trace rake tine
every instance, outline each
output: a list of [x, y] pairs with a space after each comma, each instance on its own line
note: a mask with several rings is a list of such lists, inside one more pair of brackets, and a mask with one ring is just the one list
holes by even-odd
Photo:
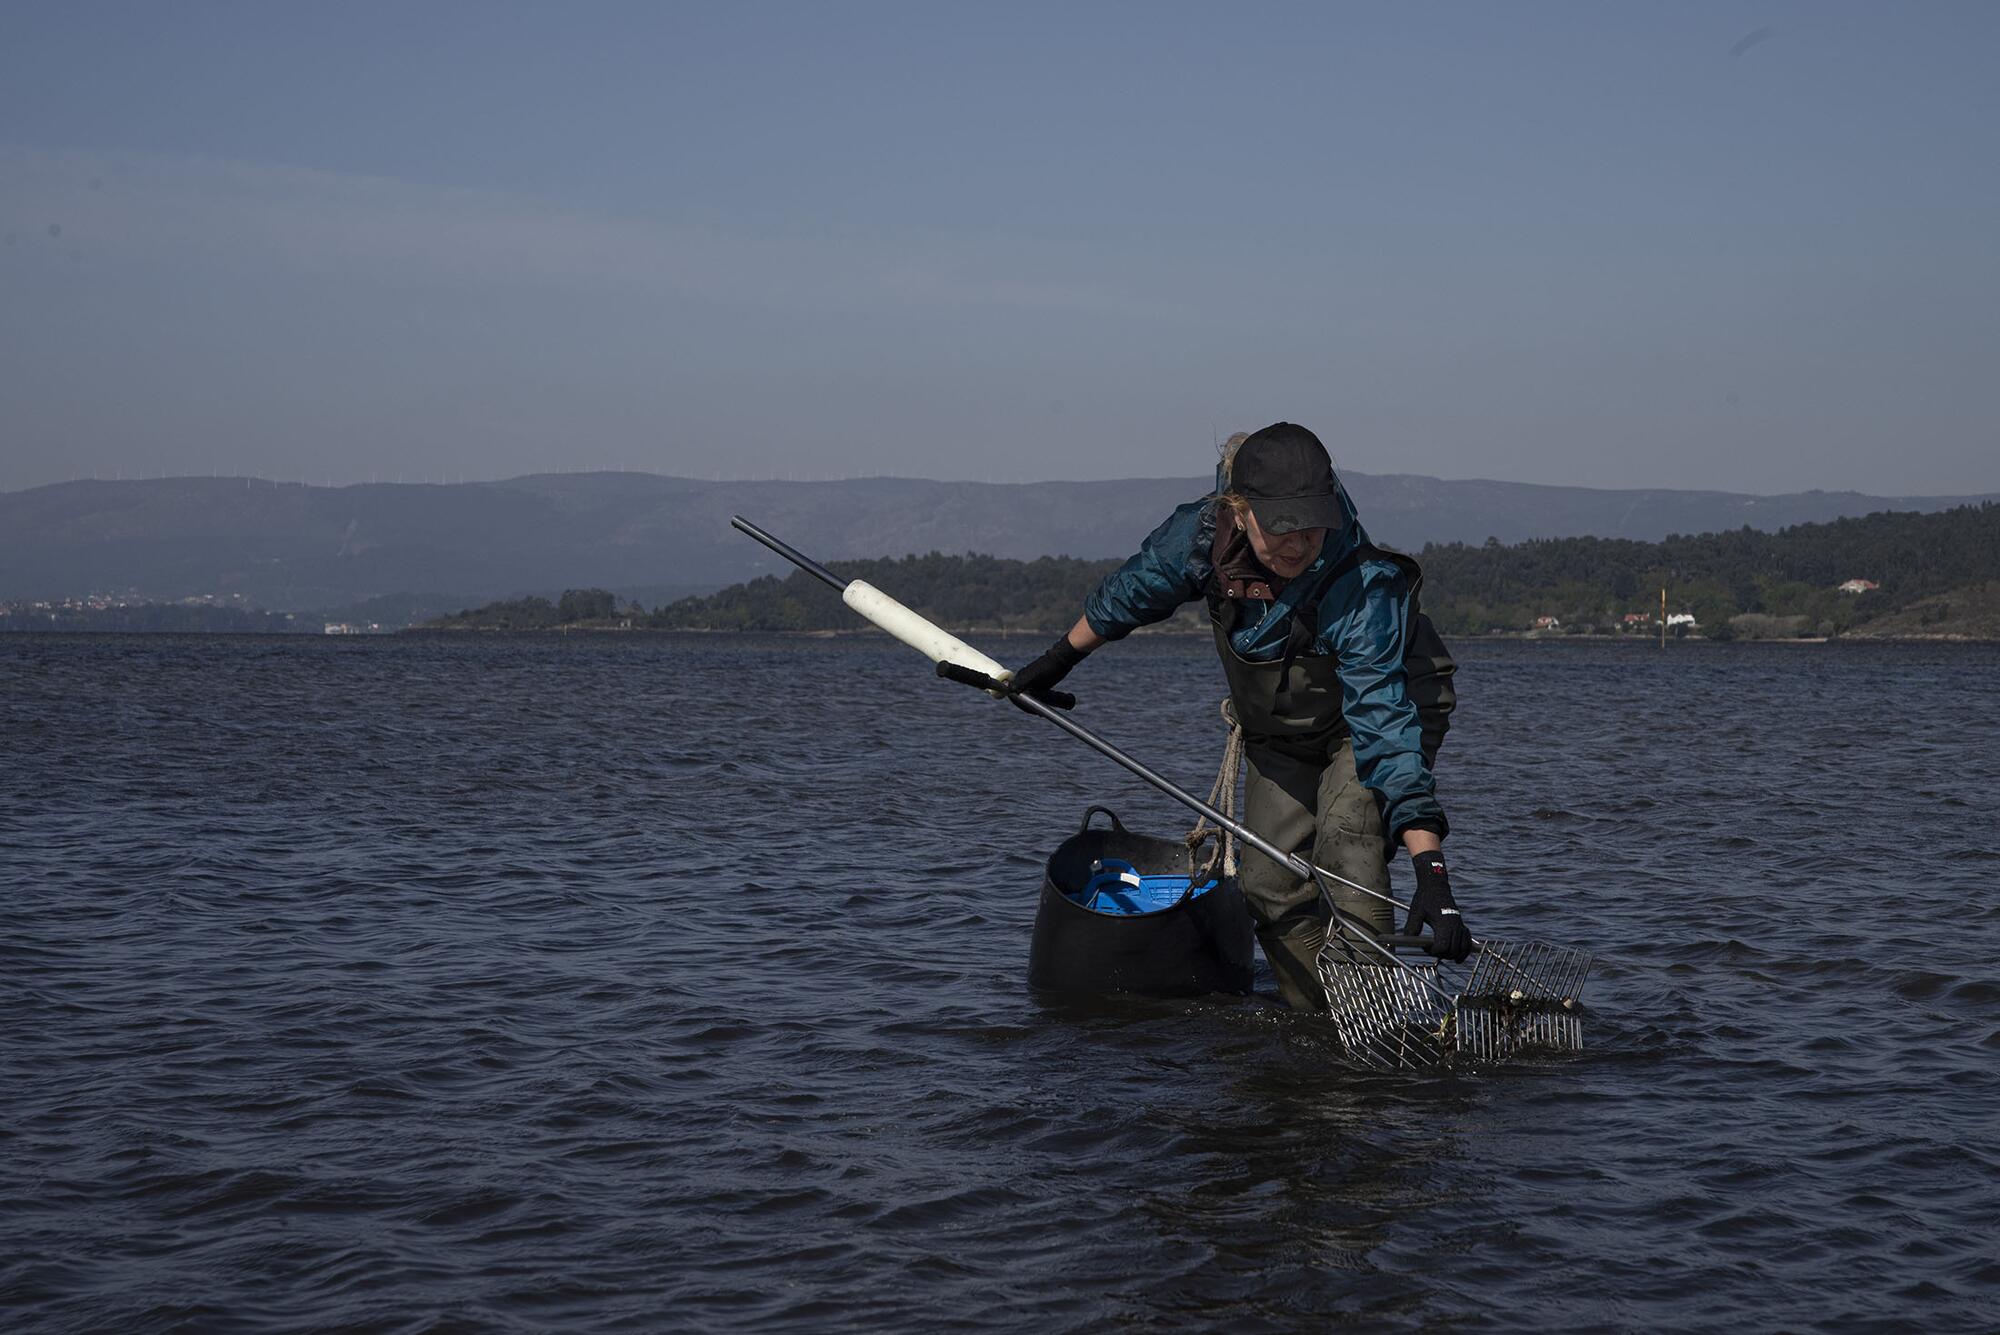
[[[1480, 973], [1468, 984], [1460, 1014], [1468, 1021], [1464, 1048], [1496, 1059], [1523, 1048], [1541, 1047], [1578, 1052], [1583, 1047], [1580, 1015], [1575, 1012], [1573, 997], [1564, 999], [1559, 1006], [1549, 1006], [1547, 998], [1525, 998], [1490, 988], [1494, 971]], [[1588, 956], [1545, 945], [1529, 955], [1538, 963], [1551, 961], [1544, 973], [1578, 985], [1588, 967]], [[1483, 978], [1490, 990], [1480, 992], [1477, 987]]]
[[1455, 1004], [1454, 999], [1440, 989], [1407, 961], [1400, 958], [1390, 947], [1376, 939], [1372, 927], [1337, 904], [1321, 877], [1330, 876], [1337, 881], [1342, 879], [1309, 863], [1302, 863], [1312, 874], [1324, 901], [1333, 911], [1336, 921], [1345, 920], [1353, 923], [1359, 930], [1354, 936], [1343, 933], [1342, 939], [1348, 941], [1358, 940], [1377, 952], [1392, 964], [1408, 972], [1437, 994], [1449, 1006]]
[[[1504, 983], [1495, 970], [1484, 967], [1487, 960], [1493, 960], [1502, 968], [1536, 982], [1536, 990], [1509, 998], [1513, 1000], [1533, 999], [1557, 1002], [1567, 1009], [1576, 1005], [1593, 960], [1583, 952], [1536, 942], [1523, 943], [1518, 947], [1508, 942], [1491, 942], [1486, 946], [1466, 985], [1466, 995], [1502, 994]], [[1535, 971], [1532, 976], [1500, 954], [1499, 946], [1516, 953], [1516, 957], [1531, 963]]]
[[1336, 936], [1322, 954], [1319, 970], [1337, 1032], [1355, 1062], [1377, 1069], [1416, 1069], [1438, 1065], [1446, 1060], [1454, 1021], [1450, 998], [1429, 980], [1435, 966], [1420, 968], [1402, 960], [1400, 969], [1365, 961], [1351, 938]]
[[[1498, 953], [1496, 947], [1507, 943], [1474, 938], [1473, 944], [1483, 957], [1489, 957], [1502, 966], [1517, 974], [1532, 987], [1544, 991], [1551, 1000], [1567, 1000], [1578, 993], [1556, 990], [1523, 967], [1517, 966]], [[1411, 905], [1386, 893], [1359, 884], [1310, 863], [1306, 863], [1315, 878], [1325, 878], [1397, 909], [1408, 912]], [[1322, 882], [1320, 888], [1331, 904], [1332, 899]]]
[[1569, 994], [1543, 980], [1524, 966], [1514, 964], [1496, 948], [1499, 942], [1475, 942], [1483, 959], [1491, 960], [1514, 974], [1551, 1000], [1566, 1000]]

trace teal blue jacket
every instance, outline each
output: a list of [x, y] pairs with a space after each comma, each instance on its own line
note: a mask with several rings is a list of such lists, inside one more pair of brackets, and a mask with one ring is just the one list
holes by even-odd
[[[1382, 799], [1385, 826], [1394, 838], [1415, 827], [1446, 833], [1447, 823], [1435, 793], [1435, 779], [1421, 751], [1419, 717], [1405, 689], [1404, 663], [1414, 592], [1404, 568], [1373, 546], [1343, 489], [1344, 528], [1329, 532], [1318, 559], [1268, 602], [1245, 600], [1230, 639], [1238, 654], [1253, 661], [1273, 661], [1283, 654], [1297, 610], [1309, 607], [1317, 633], [1306, 653], [1336, 657], [1342, 692], [1342, 712], [1351, 737], [1359, 780]], [[1204, 597], [1215, 574], [1211, 560], [1216, 524], [1216, 501], [1210, 497], [1180, 506], [1146, 538], [1140, 550], [1104, 580], [1085, 602], [1084, 616], [1093, 632], [1109, 641], [1121, 638], [1137, 627], [1163, 620], [1184, 604]]]

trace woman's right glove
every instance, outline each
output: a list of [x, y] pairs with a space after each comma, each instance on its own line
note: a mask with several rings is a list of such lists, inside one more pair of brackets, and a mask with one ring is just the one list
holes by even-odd
[[1472, 937], [1453, 898], [1442, 852], [1432, 851], [1413, 855], [1412, 860], [1417, 883], [1404, 929], [1406, 935], [1417, 935], [1424, 924], [1430, 925], [1432, 936], [1424, 949], [1435, 958], [1463, 961], [1472, 950]]
[[1086, 657], [1087, 653], [1072, 646], [1065, 632], [1050, 649], [1014, 674], [1010, 680], [1012, 685], [1027, 693], [1039, 696], [1060, 683], [1076, 665]]

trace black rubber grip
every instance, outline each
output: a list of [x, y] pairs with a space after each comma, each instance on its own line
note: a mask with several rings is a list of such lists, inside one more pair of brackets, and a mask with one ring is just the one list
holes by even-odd
[[[971, 668], [945, 660], [937, 662], [937, 676], [988, 691], [996, 691], [1009, 696], [1023, 694], [1009, 682], [1004, 682]], [[1069, 711], [1075, 707], [1076, 698], [1068, 692], [1051, 690], [1032, 694], [1031, 698], [1038, 699], [1055, 708]]]

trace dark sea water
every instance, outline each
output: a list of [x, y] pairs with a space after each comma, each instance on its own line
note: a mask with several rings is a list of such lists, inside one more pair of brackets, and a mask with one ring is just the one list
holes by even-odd
[[[1042, 1004], [1022, 982], [1042, 858], [1097, 800], [1159, 834], [1186, 828], [1180, 811], [1042, 723], [931, 677], [923, 660], [882, 638], [591, 637], [344, 640], [14, 636], [0, 637], [0, 1319], [7, 1330], [1319, 1330], [1340, 1322], [1469, 1330], [1991, 1330], [2000, 1324], [2000, 650], [1982, 647], [1462, 644], [1461, 711], [1440, 765], [1459, 896], [1475, 929], [1595, 947], [1586, 1053], [1486, 1069], [1385, 1076], [1346, 1069], [1320, 1023], [1255, 1002]], [[1127, 641], [1077, 671], [1083, 720], [1202, 790], [1219, 753], [1219, 670], [1199, 639]], [[1041, 643], [987, 644], [1017, 662]]]

